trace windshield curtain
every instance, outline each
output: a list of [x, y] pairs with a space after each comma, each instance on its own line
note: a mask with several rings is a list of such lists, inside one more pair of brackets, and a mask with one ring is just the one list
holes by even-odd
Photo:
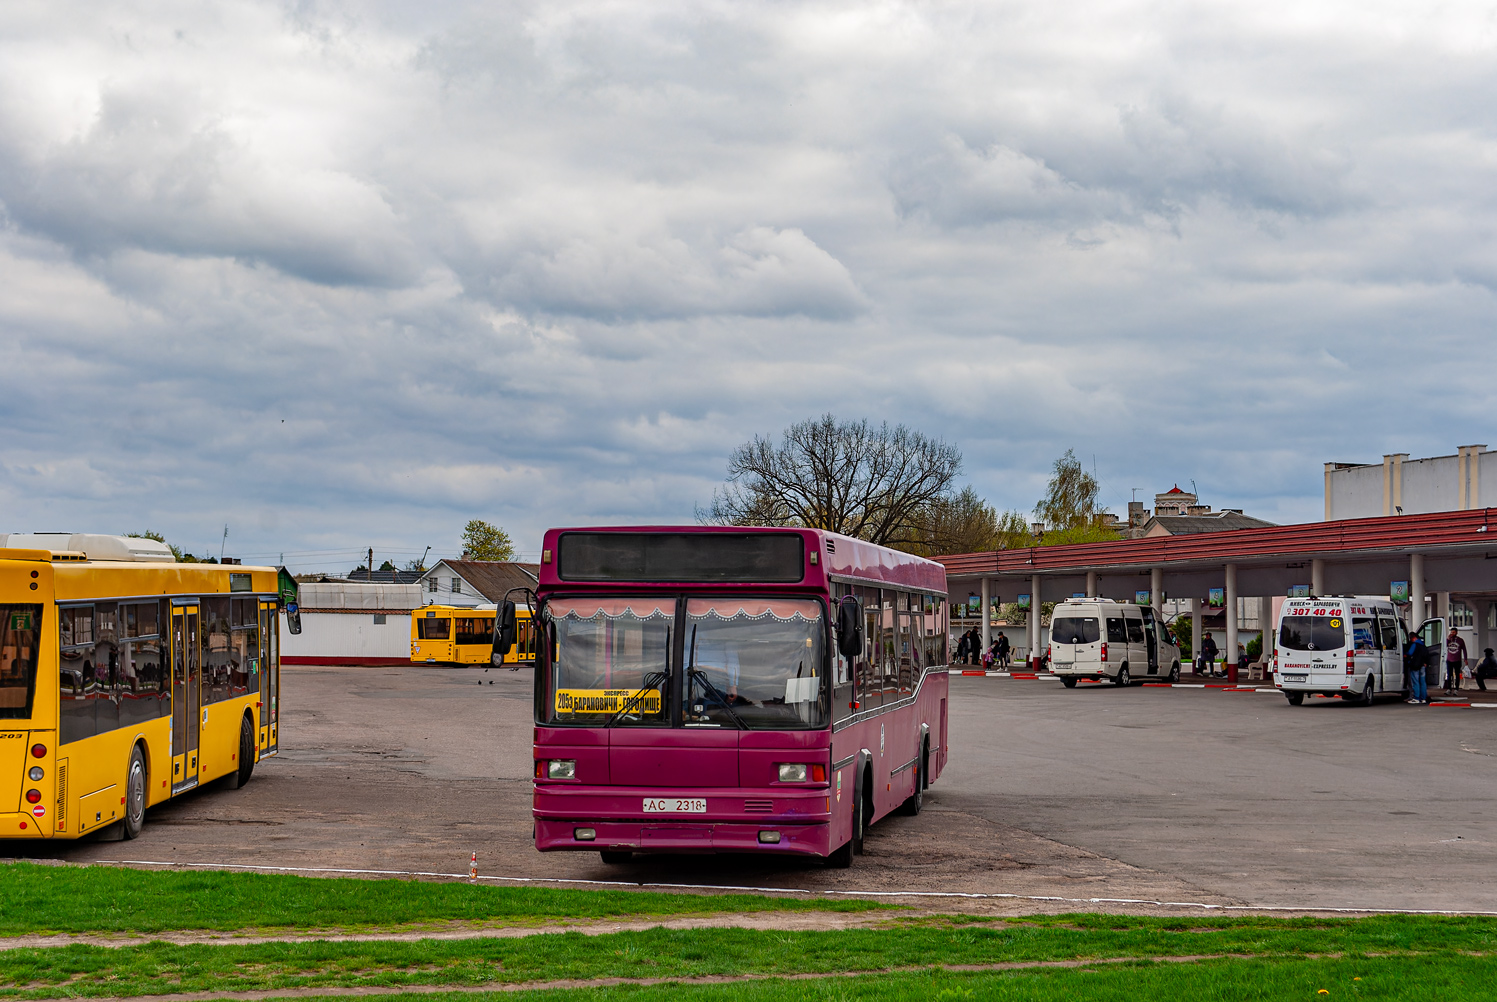
[[685, 624], [687, 675], [686, 700], [683, 716], [688, 725], [739, 727], [775, 730], [823, 727], [827, 713], [822, 675], [825, 631], [821, 602], [811, 600], [738, 598], [688, 599]]
[[1299, 651], [1337, 651], [1346, 647], [1345, 621], [1341, 617], [1287, 616], [1281, 620], [1279, 643], [1285, 649]]
[[42, 606], [38, 604], [0, 604], [0, 718], [25, 719], [31, 717], [36, 681], [38, 651], [41, 626]]
[[551, 693], [545, 709], [545, 722], [597, 725], [666, 724], [669, 720], [667, 685], [676, 603], [674, 597], [658, 598], [552, 599], [546, 607], [554, 633]]

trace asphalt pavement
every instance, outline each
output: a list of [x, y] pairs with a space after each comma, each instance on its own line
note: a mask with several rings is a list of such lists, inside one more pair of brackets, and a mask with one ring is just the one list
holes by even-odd
[[1317, 699], [1295, 709], [1273, 693], [1107, 686], [1064, 690], [1056, 681], [951, 677], [951, 764], [929, 792], [922, 815], [882, 820], [850, 870], [826, 870], [813, 863], [760, 857], [647, 857], [625, 865], [604, 865], [594, 853], [535, 853], [530, 824], [531, 702], [528, 673], [414, 667], [283, 669], [282, 754], [261, 764], [248, 787], [234, 792], [211, 786], [149, 811], [143, 836], [131, 842], [11, 843], [11, 854], [47, 858], [465, 875], [473, 851], [484, 878], [738, 886], [813, 890], [1015, 895], [990, 899], [911, 898], [910, 903], [967, 910], [1161, 909], [1133, 901], [1174, 902], [1165, 910], [1191, 912], [1194, 905], [1497, 911], [1492, 811], [1497, 785], [1497, 711], [1384, 704], [1368, 708]]

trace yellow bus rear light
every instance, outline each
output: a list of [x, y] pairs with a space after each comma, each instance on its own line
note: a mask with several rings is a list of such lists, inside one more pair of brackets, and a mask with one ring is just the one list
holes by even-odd
[[44, 758], [47, 753], [47, 749], [45, 745], [38, 743], [32, 746], [30, 750], [33, 757], [36, 758]]
[[41, 781], [45, 774], [43, 768], [39, 766], [34, 766], [29, 769], [28, 775], [31, 780], [35, 782]]
[[39, 790], [35, 789], [31, 789], [26, 792], [25, 797], [28, 803], [35, 804], [40, 802], [41, 798], [41, 794]]

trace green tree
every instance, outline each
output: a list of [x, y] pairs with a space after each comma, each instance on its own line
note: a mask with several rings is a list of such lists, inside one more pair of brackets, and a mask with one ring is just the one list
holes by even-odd
[[1180, 615], [1170, 623], [1183, 659], [1188, 659], [1192, 656], [1193, 648], [1193, 634], [1192, 617], [1188, 615]]
[[379, 566], [378, 570], [382, 572], [385, 571], [393, 571], [397, 569], [391, 561], [387, 559]]
[[511, 539], [505, 531], [483, 520], [473, 519], [467, 523], [462, 534], [462, 544], [470, 559], [489, 561], [512, 561], [515, 556], [515, 550]]
[[1099, 487], [1095, 477], [1085, 471], [1074, 455], [1074, 450], [1068, 449], [1053, 465], [1052, 476], [1047, 485], [1045, 495], [1035, 507], [1034, 513], [1038, 521], [1043, 522], [1047, 530], [1063, 530], [1081, 527], [1092, 522], [1098, 510], [1096, 504]]

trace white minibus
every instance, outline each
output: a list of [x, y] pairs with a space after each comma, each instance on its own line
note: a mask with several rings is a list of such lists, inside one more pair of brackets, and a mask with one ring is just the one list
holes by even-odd
[[[1279, 612], [1273, 670], [1275, 685], [1293, 706], [1300, 706], [1307, 694], [1336, 696], [1368, 706], [1384, 694], [1407, 698], [1407, 683], [1402, 659], [1409, 635], [1394, 605], [1388, 598], [1359, 596], [1288, 598]], [[1418, 630], [1429, 646], [1431, 664], [1443, 653], [1445, 619], [1438, 618], [1425, 621]]]
[[1074, 688], [1079, 679], [1108, 680], [1119, 686], [1129, 686], [1133, 680], [1152, 677], [1177, 682], [1180, 675], [1180, 653], [1169, 630], [1156, 616], [1152, 608], [1103, 598], [1074, 598], [1056, 604], [1052, 613], [1049, 660], [1051, 670], [1067, 688]]

